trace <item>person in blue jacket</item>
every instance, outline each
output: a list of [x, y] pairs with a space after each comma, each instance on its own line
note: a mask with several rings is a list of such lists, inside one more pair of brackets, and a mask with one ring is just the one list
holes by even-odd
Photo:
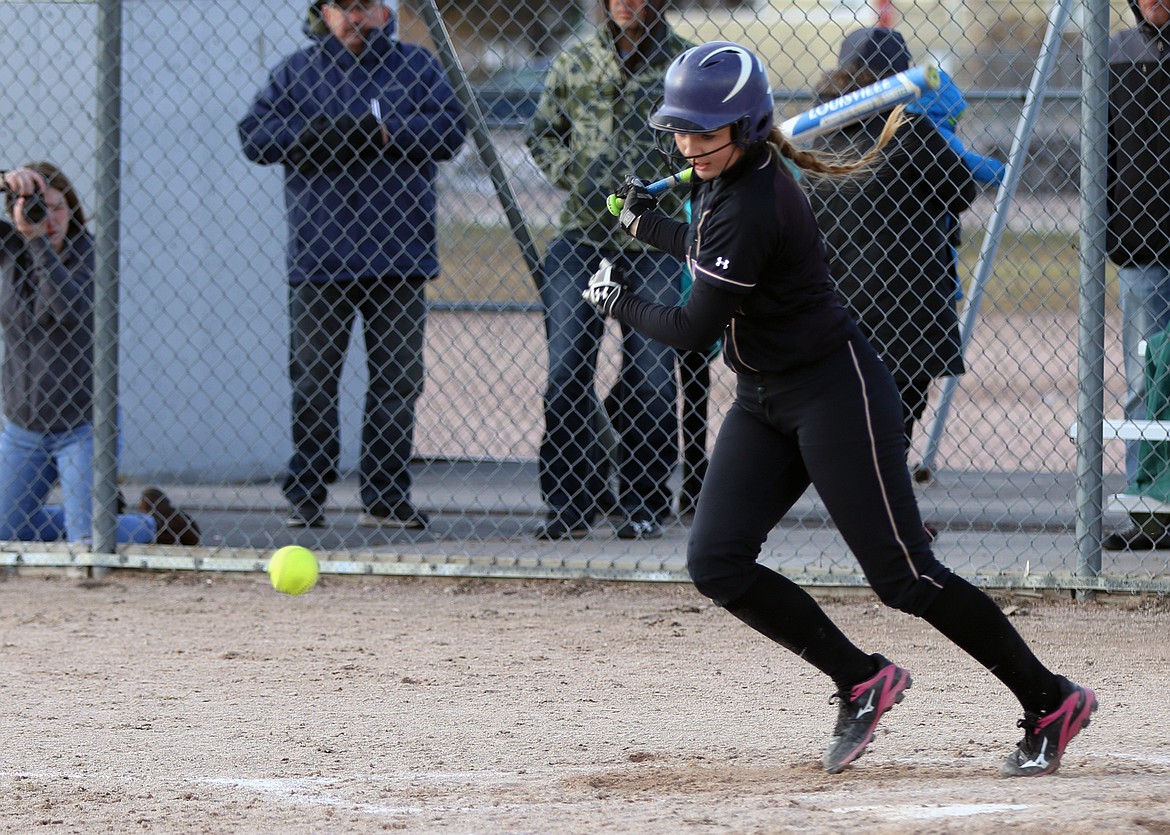
[[422, 47], [396, 41], [393, 13], [379, 0], [313, 1], [308, 12], [314, 42], [280, 61], [237, 127], [245, 156], [258, 164], [283, 166], [287, 212], [293, 452], [282, 489], [290, 507], [289, 527], [322, 527], [328, 487], [337, 477], [339, 452], [338, 389], [350, 333], [356, 317], [362, 321], [369, 381], [363, 417], [360, 462], [361, 525], [423, 529], [429, 520], [411, 503], [409, 466], [413, 453], [415, 406], [424, 382], [425, 283], [439, 275], [436, 235], [436, 162], [453, 158], [464, 142], [463, 112], [435, 55]]
[[979, 154], [967, 148], [956, 132], [957, 124], [969, 108], [967, 102], [949, 74], [939, 69], [940, 84], [937, 90], [929, 90], [918, 99], [905, 107], [907, 112], [925, 115], [951, 148], [969, 168], [976, 181], [984, 185], [997, 186], [1002, 182], [1006, 169], [1005, 163], [990, 157]]

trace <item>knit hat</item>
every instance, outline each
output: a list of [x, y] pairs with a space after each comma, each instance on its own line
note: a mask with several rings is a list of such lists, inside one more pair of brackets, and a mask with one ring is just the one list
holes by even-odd
[[852, 32], [843, 39], [839, 55], [838, 66], [852, 72], [862, 69], [868, 70], [880, 79], [908, 70], [911, 64], [911, 57], [907, 46], [901, 34], [891, 29], [873, 27], [860, 29]]

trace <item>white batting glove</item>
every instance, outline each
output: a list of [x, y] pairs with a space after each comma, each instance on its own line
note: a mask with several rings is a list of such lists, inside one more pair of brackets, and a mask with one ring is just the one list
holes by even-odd
[[582, 293], [583, 299], [596, 308], [603, 316], [610, 317], [617, 301], [626, 288], [621, 282], [615, 267], [607, 258], [603, 258], [599, 268], [588, 281], [588, 288]]

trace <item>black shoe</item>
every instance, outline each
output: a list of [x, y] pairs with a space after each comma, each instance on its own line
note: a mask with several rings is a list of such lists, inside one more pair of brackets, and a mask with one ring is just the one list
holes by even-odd
[[162, 490], [152, 487], [143, 491], [140, 499], [139, 511], [154, 518], [156, 528], [154, 544], [193, 546], [200, 545], [201, 537], [199, 526], [190, 515], [175, 507]]
[[627, 518], [625, 522], [616, 530], [617, 538], [625, 540], [639, 540], [660, 539], [663, 535], [662, 525], [654, 517], [647, 515], [635, 515]]
[[305, 505], [293, 505], [283, 524], [289, 528], [321, 528], [325, 526], [325, 518], [322, 509]]
[[1101, 548], [1110, 551], [1170, 549], [1170, 534], [1164, 535], [1155, 539], [1151, 537], [1138, 528], [1132, 528], [1125, 531], [1113, 533], [1103, 539]]
[[875, 728], [882, 715], [904, 698], [904, 691], [911, 687], [912, 681], [909, 672], [879, 655], [873, 655], [880, 666], [876, 674], [844, 691], [838, 692], [833, 698], [839, 701], [839, 714], [831, 739], [822, 759], [825, 770], [832, 775], [838, 773], [863, 754], [873, 737]]
[[1099, 708], [1096, 697], [1091, 689], [1077, 685], [1063, 677], [1059, 677], [1062, 701], [1058, 708], [1044, 715], [1027, 713], [1016, 725], [1025, 730], [1025, 736], [1016, 749], [1000, 767], [1000, 775], [1006, 777], [1041, 776], [1053, 773], [1057, 770], [1067, 745], [1082, 729], [1090, 724], [1091, 714]]
[[533, 535], [537, 540], [555, 541], [585, 537], [589, 532], [589, 520], [581, 519], [570, 522], [563, 517], [554, 514], [539, 524], [533, 531]]
[[358, 525], [362, 527], [377, 528], [392, 528], [412, 530], [423, 530], [429, 525], [429, 518], [426, 514], [407, 502], [402, 502], [387, 513], [380, 510], [370, 510], [359, 515]]

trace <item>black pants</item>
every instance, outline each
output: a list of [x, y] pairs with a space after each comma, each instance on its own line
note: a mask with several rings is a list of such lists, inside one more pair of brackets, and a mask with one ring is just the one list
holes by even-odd
[[759, 632], [791, 650], [831, 677], [842, 690], [872, 674], [875, 661], [842, 633], [804, 589], [756, 561], [770, 531], [810, 485], [814, 485], [881, 602], [925, 619], [1005, 683], [1028, 711], [1040, 713], [1055, 708], [1060, 696], [1059, 680], [1036, 657], [992, 599], [934, 559], [919, 513], [906, 464], [902, 402], [893, 378], [864, 338], [859, 336], [815, 365], [784, 374], [739, 375], [736, 399], [721, 428], [702, 489], [688, 551], [688, 568], [696, 588]]
[[872, 588], [887, 604], [919, 615], [927, 609], [950, 573], [933, 556], [922, 524], [906, 464], [901, 398], [890, 374], [869, 344], [860, 335], [816, 364], [783, 374], [739, 375], [735, 401], [721, 427], [702, 490], [688, 550], [688, 569], [698, 590], [722, 605], [738, 599], [758, 577], [756, 561], [767, 535], [812, 483], [843, 537], [858, 560]]

